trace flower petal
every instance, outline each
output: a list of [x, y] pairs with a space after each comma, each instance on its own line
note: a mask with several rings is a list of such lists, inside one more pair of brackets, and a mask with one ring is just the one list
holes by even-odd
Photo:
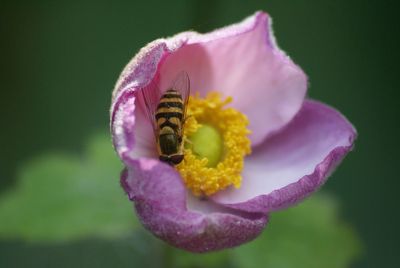
[[[277, 47], [270, 25], [270, 19], [266, 13], [258, 12], [242, 22], [203, 35], [193, 32], [185, 32], [168, 39], [160, 39], [151, 43], [141, 50], [138, 54], [124, 69], [115, 87], [113, 95], [114, 102], [126, 91], [137, 91], [150, 84], [155, 78], [159, 77], [161, 91], [167, 89], [178, 73], [184, 70], [190, 75], [192, 91], [198, 91], [203, 95], [207, 92], [213, 90], [221, 91], [225, 96], [234, 96], [232, 105], [249, 117], [252, 145], [260, 144], [269, 135], [278, 130], [289, 122], [301, 107], [307, 86], [307, 78], [300, 68], [296, 65]], [[114, 105], [112, 112], [116, 110]]]
[[127, 90], [122, 92], [121, 96], [118, 96], [113, 104], [112, 111], [111, 129], [113, 138], [114, 146], [121, 159], [126, 163], [126, 159], [135, 159], [141, 157], [152, 157], [157, 158], [156, 151], [156, 147], [154, 135], [151, 125], [143, 110], [137, 104], [138, 100], [136, 91]]
[[256, 148], [251, 156], [246, 159], [243, 175], [242, 187], [238, 189], [228, 189], [213, 196], [213, 201], [250, 212], [267, 212], [283, 208], [298, 202], [319, 188], [342, 159], [351, 149], [356, 136], [356, 131], [350, 123], [337, 111], [321, 103], [313, 101], [306, 101], [298, 114], [288, 126]]
[[260, 234], [267, 222], [267, 215], [259, 213], [248, 213], [217, 205], [205, 200], [201, 201], [193, 198], [188, 198], [192, 201], [188, 203], [186, 190], [178, 173], [171, 167], [158, 161], [150, 159], [133, 160], [130, 166], [124, 171], [121, 177], [121, 183], [130, 198], [134, 202], [139, 218], [145, 227], [158, 237], [177, 247], [196, 252], [203, 252], [221, 249], [238, 245], [253, 239]]
[[307, 79], [303, 71], [288, 58], [277, 46], [271, 28], [271, 21], [267, 14], [260, 12], [241, 23], [203, 35], [195, 35], [190, 38], [185, 45], [165, 58], [160, 70], [162, 86], [166, 87], [179, 70], [186, 70], [191, 78], [192, 90], [201, 92], [203, 96], [209, 91], [220, 91], [226, 96], [233, 96], [232, 106], [248, 116], [250, 123], [249, 128], [252, 132], [250, 137], [254, 146], [263, 141], [267, 135], [278, 130], [289, 122], [301, 107], [307, 88]]

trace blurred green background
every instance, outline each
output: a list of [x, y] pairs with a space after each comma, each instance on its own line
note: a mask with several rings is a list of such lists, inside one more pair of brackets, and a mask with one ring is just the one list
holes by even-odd
[[[124, 224], [130, 221], [136, 226], [135, 219], [125, 215], [131, 211], [129, 204], [117, 186], [120, 166], [109, 145], [108, 134], [110, 93], [121, 70], [132, 56], [145, 44], [159, 37], [169, 36], [181, 31], [191, 29], [204, 32], [238, 21], [258, 10], [265, 10], [273, 17], [275, 33], [279, 44], [308, 74], [310, 81], [309, 96], [336, 107], [355, 125], [359, 133], [355, 148], [326, 184], [323, 190], [335, 198], [334, 205], [327, 205], [327, 209], [349, 225], [350, 237], [358, 237], [363, 246], [357, 246], [357, 238], [341, 241], [334, 233], [324, 232], [315, 250], [328, 250], [326, 262], [340, 258], [330, 254], [345, 250], [363, 253], [348, 253], [358, 258], [342, 257], [352, 263], [351, 267], [395, 267], [398, 262], [399, 218], [397, 211], [399, 182], [396, 170], [399, 129], [398, 87], [394, 86], [398, 79], [398, 4], [394, 1], [316, 1], [295, 0], [235, 1], [219, 0], [207, 1], [13, 1], [1, 0], [0, 5], [1, 96], [0, 101], [1, 129], [0, 150], [0, 199], [10, 200], [19, 195], [23, 197], [0, 211], [0, 228], [22, 233], [22, 238], [4, 235], [0, 242], [0, 267], [48, 267], [63, 263], [68, 267], [110, 267], [141, 267], [138, 263], [146, 263], [146, 252], [158, 252], [160, 260], [165, 254], [159, 243], [142, 232], [135, 232], [127, 236], [117, 237], [128, 228]], [[47, 237], [39, 228], [49, 223], [46, 217], [35, 221], [36, 226], [23, 222], [39, 216], [34, 211], [48, 208], [46, 203], [56, 197], [60, 205], [80, 199], [91, 210], [90, 202], [94, 202], [89, 192], [104, 206], [104, 211], [90, 211], [99, 227], [88, 219], [87, 226], [65, 224], [62, 234], [56, 230]], [[99, 176], [116, 190], [101, 189], [106, 197], [110, 192], [123, 199], [100, 201], [98, 192], [82, 191], [75, 199], [67, 195], [54, 197], [49, 192], [51, 183], [64, 189], [56, 180], [64, 181], [65, 173], [77, 178]], [[252, 256], [258, 240], [242, 249], [225, 253], [206, 255], [207, 265], [216, 267], [233, 257], [245, 267], [251, 267], [241, 255]], [[38, 189], [37, 195], [45, 204], [32, 203], [36, 196], [29, 197], [21, 188], [20, 180], [30, 181], [33, 176], [41, 182], [25, 189]], [[175, 263], [176, 267], [203, 267], [190, 261], [198, 258], [170, 249], [182, 263]], [[69, 215], [70, 219], [85, 217], [86, 210], [77, 213], [75, 207], [54, 208], [50, 218], [55, 214]], [[297, 213], [299, 218], [311, 216], [301, 211], [306, 205], [276, 215], [278, 222]], [[114, 221], [103, 217], [107, 207], [113, 210], [112, 204], [124, 204], [123, 209], [113, 213]], [[301, 254], [301, 248], [293, 251], [299, 263], [310, 252]], [[269, 258], [270, 267], [293, 267], [283, 264], [275, 263]], [[323, 194], [308, 206], [312, 206], [327, 198]], [[298, 227], [290, 226], [281, 230], [282, 235]], [[311, 215], [324, 217], [324, 208]], [[103, 170], [95, 170], [100, 163], [110, 168]], [[155, 257], [149, 267], [159, 267]], [[320, 267], [345, 267], [331, 263]], [[24, 242], [29, 237], [43, 242]], [[273, 252], [274, 245], [269, 245], [264, 250]], [[17, 210], [22, 214], [11, 219]], [[279, 236], [271, 238], [280, 241]]]

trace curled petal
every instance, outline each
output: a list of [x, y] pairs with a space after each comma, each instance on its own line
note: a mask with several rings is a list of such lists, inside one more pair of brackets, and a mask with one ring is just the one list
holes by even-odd
[[254, 151], [252, 155], [246, 159], [243, 175], [242, 187], [238, 189], [229, 189], [214, 195], [213, 200], [218, 203], [249, 212], [267, 212], [283, 208], [298, 202], [319, 188], [347, 153], [351, 150], [356, 136], [356, 132], [352, 125], [337, 111], [323, 104], [313, 101], [305, 101], [304, 105], [291, 123], [280, 132], [268, 139]]
[[175, 246], [194, 252], [205, 252], [235, 246], [251, 240], [260, 234], [267, 222], [267, 215], [259, 213], [249, 213], [217, 205], [207, 200], [188, 199], [186, 190], [177, 172], [169, 166], [152, 159], [134, 160], [129, 167], [124, 171], [121, 177], [121, 184], [135, 205], [139, 218], [145, 227], [158, 237]]
[[[119, 105], [124, 98], [138, 98], [137, 92], [152, 83], [155, 79], [159, 79], [159, 87], [164, 91], [180, 71], [184, 70], [190, 75], [192, 91], [198, 91], [203, 95], [209, 91], [219, 91], [226, 96], [233, 96], [233, 106], [248, 116], [252, 133], [250, 137], [253, 145], [259, 144], [268, 136], [275, 132], [288, 123], [299, 110], [306, 92], [307, 84], [307, 78], [300, 68], [296, 65], [277, 46], [271, 28], [271, 20], [267, 14], [262, 12], [261, 11], [239, 23], [205, 34], [200, 34], [193, 32], [184, 32], [168, 39], [160, 39], [151, 43], [141, 50], [138, 54], [125, 68], [116, 84], [113, 94], [113, 104], [111, 108], [111, 126], [114, 137], [114, 143], [119, 154], [126, 153], [132, 157], [140, 156], [142, 151], [146, 157], [155, 152], [139, 150], [133, 153], [133, 145], [141, 146], [142, 140], [129, 137], [121, 134], [119, 127], [124, 121], [133, 121], [129, 124], [130, 129], [124, 131], [136, 134], [134, 129], [143, 127], [134, 123], [135, 112], [133, 107], [131, 113], [124, 112]], [[150, 147], [143, 143], [143, 149]], [[137, 105], [137, 101], [131, 101], [133, 105]]]
[[152, 157], [156, 158], [156, 151], [154, 135], [151, 125], [143, 111], [137, 105], [137, 96], [135, 91], [128, 90], [122, 92], [122, 93], [113, 104], [112, 111], [112, 121], [111, 126], [114, 146], [121, 159], [126, 163], [126, 159], [136, 159], [140, 157]]
[[192, 89], [200, 92], [205, 96], [208, 91], [219, 91], [226, 96], [233, 96], [233, 101], [232, 105], [248, 116], [250, 123], [249, 128], [252, 132], [250, 136], [253, 145], [257, 145], [266, 137], [289, 122], [301, 107], [307, 88], [307, 79], [303, 71], [286, 56], [284, 52], [277, 47], [271, 27], [271, 19], [266, 13], [258, 12], [253, 16], [240, 23], [203, 35], [192, 35], [185, 44], [167, 57], [161, 66], [160, 72], [164, 86], [168, 86], [168, 82], [175, 76], [178, 70], [186, 70], [192, 79]]
[[[329, 174], [352, 147], [356, 134], [354, 129], [346, 119], [333, 109], [312, 101], [303, 102], [307, 87], [307, 78], [300, 68], [291, 61], [277, 46], [271, 29], [271, 20], [266, 13], [258, 12], [242, 22], [205, 34], [185, 32], [170, 38], [157, 40], [144, 47], [125, 68], [115, 86], [111, 111], [111, 129], [115, 148], [127, 167], [121, 177], [121, 184], [135, 205], [137, 213], [144, 226], [157, 236], [175, 246], [195, 252], [202, 252], [236, 246], [254, 238], [262, 231], [268, 220], [267, 212], [285, 207], [302, 199], [322, 185]], [[181, 70], [187, 71], [191, 80], [192, 93], [198, 91], [204, 96], [209, 91], [219, 91], [224, 95], [233, 97], [232, 105], [249, 117], [252, 143], [255, 147], [253, 154], [246, 159], [241, 189], [227, 189], [206, 200], [195, 199], [187, 192], [177, 171], [153, 158], [157, 158], [154, 135], [149, 121], [140, 105], [140, 91], [146, 88], [151, 90], [155, 84], [162, 90], [166, 89]]]

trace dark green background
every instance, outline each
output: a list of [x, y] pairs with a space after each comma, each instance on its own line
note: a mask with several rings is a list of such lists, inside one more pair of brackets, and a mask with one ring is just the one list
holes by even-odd
[[[274, 19], [274, 28], [279, 44], [308, 74], [310, 81], [309, 96], [327, 103], [339, 109], [356, 127], [359, 133], [355, 148], [324, 187], [340, 198], [345, 219], [355, 227], [365, 245], [363, 257], [354, 267], [396, 267], [399, 237], [397, 229], [400, 224], [397, 207], [399, 179], [398, 172], [399, 104], [398, 82], [398, 5], [393, 1], [301, 1], [297, 0], [233, 1], [110, 1], [1, 1], [0, 5], [1, 96], [0, 101], [1, 129], [0, 150], [0, 192], [13, 184], [18, 167], [34, 155], [49, 150], [78, 152], [91, 134], [108, 128], [108, 114], [111, 90], [122, 68], [140, 47], [155, 39], [189, 29], [205, 32], [240, 20], [258, 10], [266, 10]], [[2, 244], [10, 253], [16, 243]], [[44, 249], [33, 249], [33, 254]], [[50, 252], [61, 251], [53, 248]]]

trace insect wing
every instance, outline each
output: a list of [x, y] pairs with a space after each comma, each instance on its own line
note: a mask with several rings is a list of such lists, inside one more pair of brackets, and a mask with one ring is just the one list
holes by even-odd
[[184, 105], [184, 113], [183, 117], [184, 119], [186, 118], [187, 106], [190, 94], [190, 82], [188, 74], [185, 71], [181, 71], [177, 76], [174, 81], [171, 88], [177, 91], [181, 94]]
[[157, 137], [158, 128], [155, 115], [157, 108], [158, 103], [160, 99], [160, 91], [155, 78], [153, 81], [149, 83], [146, 87], [142, 88], [138, 97], [140, 105], [149, 120], [153, 130], [154, 135]]

